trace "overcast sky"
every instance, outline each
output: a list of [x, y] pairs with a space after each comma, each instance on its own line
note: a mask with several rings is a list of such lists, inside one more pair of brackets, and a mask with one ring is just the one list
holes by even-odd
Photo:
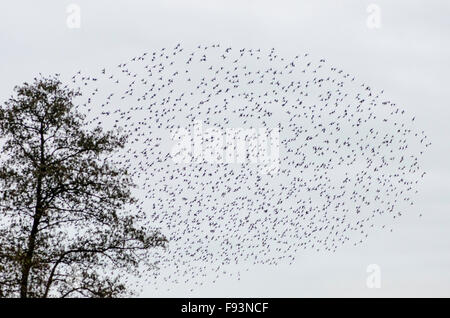
[[[191, 292], [191, 286], [179, 285], [168, 291], [156, 291], [151, 287], [145, 288], [143, 296], [250, 297], [357, 296], [450, 296], [450, 174], [449, 161], [450, 112], [449, 108], [450, 2], [443, 1], [317, 1], [206, 0], [150, 1], [16, 1], [0, 2], [0, 100], [4, 101], [12, 92], [13, 86], [30, 79], [40, 72], [47, 74], [55, 73], [72, 74], [79, 70], [97, 69], [101, 66], [116, 65], [124, 60], [150, 50], [181, 43], [185, 46], [219, 43], [237, 47], [274, 48], [285, 56], [307, 51], [316, 56], [321, 56], [367, 83], [385, 91], [386, 96], [416, 116], [416, 124], [425, 130], [433, 145], [426, 154], [423, 167], [428, 174], [420, 188], [420, 196], [416, 204], [423, 212], [422, 218], [407, 214], [391, 233], [381, 232], [357, 247], [346, 246], [334, 254], [306, 252], [299, 253], [294, 265], [273, 267], [259, 266], [241, 275], [241, 280], [219, 279], [215, 284], [209, 283]], [[378, 264], [381, 270], [381, 288], [369, 289], [366, 284], [368, 264]], [[72, 3], [77, 4], [81, 10], [80, 28], [68, 28], [66, 7]], [[369, 28], [367, 24], [369, 13], [366, 8], [373, 2], [380, 10], [380, 28]]]

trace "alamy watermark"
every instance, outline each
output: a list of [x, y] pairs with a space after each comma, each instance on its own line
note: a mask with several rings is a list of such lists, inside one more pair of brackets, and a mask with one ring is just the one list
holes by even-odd
[[278, 129], [256, 128], [236, 128], [220, 129], [215, 127], [203, 128], [202, 121], [196, 121], [191, 129], [183, 128], [179, 128], [172, 131], [172, 139], [175, 143], [172, 148], [171, 155], [173, 160], [178, 163], [191, 163], [195, 162], [199, 163], [204, 162], [214, 164], [214, 163], [241, 164], [252, 164], [257, 165], [258, 171], [262, 174], [273, 174], [278, 171], [280, 162], [279, 155], [279, 149], [280, 139]]
[[379, 265], [377, 264], [369, 264], [367, 267], [366, 272], [369, 273], [369, 274], [366, 280], [366, 286], [371, 289], [376, 288], [381, 288], [381, 270]]
[[81, 26], [81, 9], [79, 5], [77, 4], [71, 3], [73, 4], [69, 4], [66, 8], [66, 12], [68, 15], [66, 19], [66, 24], [69, 29], [79, 29]]
[[377, 29], [381, 28], [381, 9], [379, 5], [372, 3], [373, 4], [369, 4], [366, 10], [369, 15], [368, 16], [366, 22], [368, 28], [371, 29]]

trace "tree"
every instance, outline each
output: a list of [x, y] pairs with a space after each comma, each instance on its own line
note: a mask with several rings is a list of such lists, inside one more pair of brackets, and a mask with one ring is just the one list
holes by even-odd
[[112, 161], [111, 154], [125, 146], [126, 136], [120, 135], [120, 131], [103, 131], [101, 127], [88, 128], [83, 115], [76, 110], [72, 100], [81, 93], [62, 86], [58, 76], [35, 78], [33, 84], [25, 83], [15, 89], [16, 94], [9, 99], [0, 110], [0, 136], [3, 142], [0, 166], [0, 297], [113, 297], [134, 294], [129, 287], [129, 278], [141, 274], [143, 270], [156, 268], [151, 259], [154, 248], [165, 247], [167, 241], [158, 229], [151, 228], [143, 213], [131, 208], [136, 201], [131, 194], [134, 185], [127, 170]]

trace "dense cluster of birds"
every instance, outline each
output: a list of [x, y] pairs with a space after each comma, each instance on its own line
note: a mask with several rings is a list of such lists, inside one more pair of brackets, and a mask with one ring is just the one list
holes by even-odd
[[[138, 206], [169, 239], [169, 249], [154, 253], [161, 270], [159, 278], [171, 283], [190, 282], [201, 285], [209, 275], [239, 275], [240, 269], [257, 264], [292, 263], [302, 249], [334, 252], [344, 244], [360, 244], [375, 230], [382, 228], [391, 230], [394, 220], [409, 212], [417, 212], [414, 206], [418, 183], [424, 175], [420, 165], [420, 158], [430, 143], [423, 131], [416, 127], [414, 117], [409, 117], [401, 107], [383, 97], [383, 91], [376, 91], [344, 71], [306, 53], [288, 58], [281, 57], [275, 50], [224, 47], [218, 44], [187, 49], [179, 45], [142, 54], [111, 68], [100, 69], [94, 74], [86, 75], [80, 71], [72, 77], [71, 85], [81, 88], [83, 95], [77, 99], [77, 109], [88, 116], [89, 124], [102, 126], [106, 129], [119, 128], [130, 136], [126, 147], [112, 159], [128, 168], [138, 186], [135, 194], [140, 200]], [[279, 130], [279, 153], [277, 170], [262, 174], [261, 165], [248, 162], [235, 163], [202, 161], [178, 162], [172, 159], [173, 132], [180, 127], [190, 131], [200, 121], [204, 128], [210, 127], [225, 131], [230, 128], [266, 128]]]

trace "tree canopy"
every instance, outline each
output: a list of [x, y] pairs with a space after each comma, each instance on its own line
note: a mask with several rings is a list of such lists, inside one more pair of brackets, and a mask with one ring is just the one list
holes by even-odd
[[0, 159], [0, 297], [113, 297], [133, 294], [129, 279], [140, 274], [142, 270], [155, 268], [151, 258], [154, 248], [164, 248], [168, 242], [158, 229], [152, 228], [144, 213], [132, 207], [137, 201], [132, 195], [133, 181], [125, 168], [111, 160], [112, 154], [124, 146], [127, 138], [118, 131], [105, 131], [100, 127], [89, 128], [85, 122], [85, 116], [77, 111], [73, 101], [81, 92], [64, 87], [57, 76], [36, 78], [32, 84], [25, 83], [15, 88], [15, 93], [0, 109], [0, 138], [2, 145], [2, 153]]

